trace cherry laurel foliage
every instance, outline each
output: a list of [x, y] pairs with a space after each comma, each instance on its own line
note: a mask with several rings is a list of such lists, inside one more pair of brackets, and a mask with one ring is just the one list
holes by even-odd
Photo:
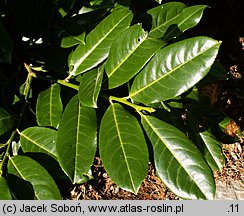
[[[78, 185], [92, 179], [91, 167], [95, 156], [99, 156], [109, 176], [120, 188], [136, 193], [146, 175], [150, 157], [155, 167], [157, 174], [169, 189], [182, 199], [215, 199], [215, 185], [212, 170], [221, 170], [224, 160], [217, 134], [211, 133], [212, 125], [202, 121], [203, 115], [198, 107], [203, 102], [198, 95], [197, 85], [203, 79], [208, 79], [206, 75], [215, 71], [211, 69], [215, 62], [221, 42], [205, 36], [186, 38], [184, 32], [196, 26], [200, 21], [206, 6], [202, 5], [188, 6], [179, 2], [172, 2], [163, 4], [159, 1], [154, 1], [154, 7], [149, 8], [141, 17], [145, 16], [145, 22], [136, 23], [136, 14], [128, 1], [68, 1], [60, 0], [61, 4], [44, 1], [52, 13], [53, 21], [48, 20], [44, 11], [31, 1], [27, 1], [30, 6], [37, 9], [37, 13], [44, 13], [42, 21], [38, 20], [34, 12], [30, 13], [40, 30], [30, 26], [22, 27], [29, 15], [18, 13], [19, 19], [14, 19], [15, 28], [22, 26], [18, 31], [23, 40], [20, 45], [29, 51], [14, 53], [12, 47], [16, 42], [6, 24], [8, 20], [0, 21], [0, 61], [10, 64], [16, 61], [23, 65], [22, 59], [29, 63], [28, 74], [19, 67], [17, 74], [23, 78], [18, 81], [19, 85], [9, 90], [10, 96], [14, 92], [11, 104], [8, 99], [0, 104], [0, 134], [1, 138], [0, 151], [0, 165], [1, 169], [0, 184], [0, 199], [26, 199], [21, 194], [21, 189], [28, 188], [30, 199], [63, 199], [59, 187], [63, 181]], [[5, 88], [9, 88], [8, 82], [12, 82], [15, 76], [10, 79], [8, 74], [3, 73], [1, 79], [6, 80]], [[187, 120], [180, 126], [183, 113]], [[37, 44], [42, 35], [46, 35], [42, 39], [42, 44]], [[23, 52], [29, 55], [18, 58]], [[10, 12], [6, 13], [6, 17], [11, 16]], [[146, 20], [150, 16], [150, 25]], [[23, 108], [20, 114], [16, 110]], [[204, 120], [208, 117], [205, 111]], [[24, 91], [19, 91], [21, 85]], [[23, 186], [16, 187], [16, 183]]]

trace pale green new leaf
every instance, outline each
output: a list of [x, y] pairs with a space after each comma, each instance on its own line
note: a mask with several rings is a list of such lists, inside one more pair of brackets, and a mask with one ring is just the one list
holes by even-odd
[[60, 93], [61, 90], [59, 85], [58, 84], [54, 84], [49, 88], [39, 93], [36, 106], [36, 114], [37, 122], [39, 126], [51, 126], [57, 128], [62, 114], [63, 108]]
[[152, 20], [152, 26], [150, 31], [149, 34], [150, 37], [159, 38], [163, 37], [169, 26], [170, 26], [173, 24], [177, 24], [177, 18], [186, 7], [186, 5], [180, 2], [169, 2], [171, 3], [167, 3], [160, 5], [159, 6], [149, 10], [147, 13], [151, 16]]
[[85, 32], [80, 33], [82, 34], [76, 36], [74, 35], [67, 36], [62, 38], [61, 43], [61, 47], [66, 48], [72, 47], [72, 46], [80, 44], [85, 44]]
[[0, 109], [0, 135], [1, 135], [5, 133], [11, 129], [13, 125], [13, 116], [11, 116], [8, 112], [1, 108]]
[[186, 136], [183, 132], [173, 126], [154, 117], [141, 114], [142, 120], [142, 124], [153, 146], [154, 158], [157, 174], [170, 190], [180, 197], [187, 199], [213, 199], [215, 194], [215, 184], [212, 172], [202, 155], [200, 151]]
[[147, 104], [159, 102], [176, 97], [191, 88], [207, 74], [215, 60], [221, 42], [212, 39], [207, 37], [195, 37], [178, 42], [168, 46], [159, 51], [136, 77], [132, 85], [129, 95], [134, 101], [141, 102]]
[[19, 156], [10, 157], [8, 163], [8, 173], [15, 175], [29, 182], [33, 186], [34, 194], [35, 195], [34, 199], [39, 200], [60, 200], [61, 196], [58, 188], [55, 182], [48, 172], [38, 163], [34, 160], [26, 156], [22, 156], [18, 155]]
[[142, 131], [138, 122], [136, 118], [128, 112], [120, 105], [116, 103], [114, 104], [112, 103], [105, 113], [102, 120], [100, 127], [99, 138], [99, 150], [103, 165], [111, 178], [118, 186], [134, 193], [137, 193], [142, 182], [146, 175], [147, 170], [148, 166], [148, 154], [147, 145]]
[[6, 180], [4, 177], [0, 176], [0, 200], [12, 200], [12, 198], [11, 193]]
[[204, 151], [203, 153], [205, 158], [212, 170], [221, 171], [224, 165], [225, 158], [222, 152], [222, 146], [220, 142], [218, 141], [217, 141], [216, 137], [208, 131], [203, 131], [205, 132], [200, 132], [199, 134], [204, 143]]
[[160, 40], [148, 38], [148, 33], [144, 31], [140, 25], [134, 25], [120, 34], [119, 36], [112, 44], [108, 58], [106, 62], [105, 69], [109, 79], [108, 81], [110, 89], [117, 87], [121, 85], [130, 80], [133, 76], [137, 74], [150, 59], [163, 45], [166, 45], [166, 43]]
[[78, 95], [75, 95], [70, 101], [66, 107], [62, 117], [58, 131], [57, 138], [57, 144], [58, 160], [62, 168], [72, 181], [74, 183], [81, 183], [84, 178], [83, 174], [87, 174], [93, 162], [96, 150], [97, 144], [97, 126], [96, 113], [93, 108], [87, 107], [82, 106], [78, 99]]
[[45, 153], [55, 158], [56, 160], [57, 156], [56, 144], [57, 138], [57, 134], [56, 130], [48, 128], [42, 127], [30, 127], [21, 132], [19, 132], [20, 138], [20, 143], [22, 148], [24, 152], [40, 152]]
[[82, 44], [78, 46], [73, 54], [69, 63], [70, 68], [73, 68], [69, 75], [77, 75], [81, 73], [85, 72], [91, 69], [99, 64], [107, 58], [111, 45], [114, 39], [124, 30], [129, 27], [130, 23], [132, 19], [132, 12], [128, 9], [124, 8], [120, 8], [115, 10], [100, 23], [88, 34], [86, 38], [85, 45]]
[[93, 69], [93, 70], [86, 73], [81, 77], [78, 94], [79, 100], [82, 105], [85, 106], [97, 108], [97, 101], [99, 93], [101, 88], [102, 82], [103, 77], [104, 67], [101, 67], [97, 69]]

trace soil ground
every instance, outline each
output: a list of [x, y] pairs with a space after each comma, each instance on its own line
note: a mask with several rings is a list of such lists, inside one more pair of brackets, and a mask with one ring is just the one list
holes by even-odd
[[[99, 158], [96, 158], [93, 167], [92, 167], [94, 179], [88, 182], [81, 185], [77, 185], [71, 188], [67, 199], [78, 200], [78, 199], [87, 200], [179, 200], [179, 198], [175, 195], [166, 187], [155, 173], [153, 166], [150, 163], [147, 175], [141, 186], [137, 195], [127, 191], [121, 189], [114, 183], [112, 181], [107, 174], [104, 169]], [[221, 172], [214, 172], [215, 181], [217, 186], [216, 199], [221, 199], [244, 200], [244, 145], [240, 143], [235, 143], [233, 144], [223, 144], [223, 152], [226, 158], [225, 165]]]

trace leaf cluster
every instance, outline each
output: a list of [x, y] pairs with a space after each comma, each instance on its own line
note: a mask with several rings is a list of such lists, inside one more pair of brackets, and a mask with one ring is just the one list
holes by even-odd
[[[149, 159], [155, 167], [158, 177], [177, 195], [185, 199], [214, 199], [216, 189], [212, 171], [222, 169], [224, 162], [220, 140], [228, 137], [223, 132], [232, 121], [211, 106], [210, 102], [200, 94], [200, 87], [213, 80], [225, 79], [225, 72], [220, 63], [216, 60], [221, 42], [205, 36], [186, 37], [185, 32], [198, 24], [207, 5], [188, 6], [179, 2], [163, 3], [157, 0], [144, 11], [139, 13], [140, 6], [135, 7], [132, 1], [67, 1], [21, 0], [6, 4], [0, 20], [0, 74], [1, 78], [0, 131], [1, 147], [0, 170], [0, 199], [62, 199], [60, 183], [64, 181], [73, 184], [81, 184], [93, 178], [91, 169], [95, 155], [99, 156], [105, 169], [112, 180], [122, 188], [137, 194], [141, 184], [147, 173]], [[23, 195], [23, 189], [28, 191], [28, 195]], [[238, 127], [233, 136], [238, 136]], [[9, 29], [8, 24], [14, 26]]]

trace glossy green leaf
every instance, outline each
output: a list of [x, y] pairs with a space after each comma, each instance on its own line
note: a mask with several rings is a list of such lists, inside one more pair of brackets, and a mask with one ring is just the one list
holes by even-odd
[[96, 150], [97, 140], [97, 126], [96, 113], [94, 109], [89, 107], [85, 107], [81, 105], [78, 99], [78, 97], [76, 94], [70, 101], [66, 107], [58, 130], [57, 139], [57, 146], [58, 158], [60, 165], [64, 171], [69, 177], [73, 183], [80, 183], [83, 178], [83, 174], [87, 174], [93, 162]]
[[81, 33], [81, 34], [76, 36], [74, 35], [67, 36], [62, 38], [61, 43], [61, 47], [66, 48], [72, 47], [72, 46], [80, 44], [85, 44], [85, 32]]
[[86, 73], [81, 77], [78, 94], [79, 100], [82, 105], [85, 106], [97, 108], [97, 101], [99, 93], [101, 88], [102, 82], [103, 77], [104, 67], [99, 67], [101, 68], [95, 69]]
[[100, 127], [99, 138], [99, 150], [103, 165], [108, 173], [112, 180], [122, 188], [132, 192], [137, 193], [142, 182], [146, 175], [147, 170], [148, 166], [148, 154], [147, 145], [142, 131], [139, 124], [134, 116], [129, 113], [119, 104], [115, 103], [110, 106], [107, 110], [103, 117]]
[[38, 163], [34, 160], [26, 156], [21, 156], [20, 155], [9, 158], [8, 165], [8, 173], [15, 175], [25, 180], [26, 181], [30, 182], [33, 187], [34, 192], [35, 196], [35, 199], [40, 200], [60, 200], [61, 196], [58, 188], [56, 184], [48, 172]]
[[197, 25], [200, 21], [202, 17], [204, 9], [208, 6], [205, 5], [195, 5], [197, 6], [193, 6], [185, 8], [174, 20], [173, 25], [170, 26], [165, 34], [163, 38], [165, 40], [169, 40], [179, 36], [181, 33]]
[[91, 69], [99, 64], [107, 58], [111, 45], [114, 39], [124, 30], [128, 27], [132, 19], [132, 12], [126, 8], [123, 8], [115, 10], [100, 23], [88, 34], [86, 38], [85, 45], [82, 44], [77, 47], [71, 58], [69, 65], [72, 70], [69, 75], [77, 75], [81, 73], [85, 72]]
[[204, 142], [205, 146], [204, 151], [203, 153], [205, 158], [212, 170], [221, 171], [224, 165], [225, 158], [222, 152], [222, 146], [221, 144], [211, 132], [207, 131], [206, 131], [199, 133], [199, 134], [201, 138]]
[[12, 200], [12, 198], [11, 193], [6, 180], [4, 177], [0, 176], [0, 200]]
[[141, 114], [142, 118], [142, 124], [152, 144], [153, 148], [155, 165], [158, 175], [166, 185], [168, 187], [176, 194], [181, 197], [187, 199], [213, 199], [215, 194], [215, 184], [212, 172], [202, 155], [199, 149], [188, 139], [184, 133], [173, 126], [154, 117]]
[[166, 3], [154, 8], [149, 10], [147, 13], [150, 15], [151, 15], [152, 21], [152, 25], [151, 29], [149, 33], [149, 36], [156, 38], [160, 38], [163, 37], [163, 36], [169, 27], [173, 24], [177, 24], [177, 18], [183, 10], [184, 9], [186, 8], [186, 5], [180, 2], [169, 2], [171, 3]]
[[164, 45], [166, 45], [166, 43], [160, 40], [153, 39], [147, 37], [148, 33], [143, 30], [141, 26], [137, 25], [134, 25], [120, 34], [118, 38], [112, 44], [108, 58], [106, 62], [105, 69], [109, 79], [108, 81], [109, 85], [109, 88], [114, 88], [119, 86], [130, 80], [134, 75], [138, 73], [153, 55]]
[[212, 170], [217, 171], [221, 171], [223, 167], [224, 163], [224, 156], [222, 152], [222, 146], [221, 144], [216, 138], [209, 130], [205, 129], [205, 125], [202, 124], [201, 121], [203, 117], [194, 115], [190, 110], [188, 110], [186, 119], [186, 123], [187, 133], [189, 137], [193, 142], [201, 151], [205, 159]]
[[207, 74], [215, 59], [221, 42], [212, 39], [207, 37], [195, 37], [178, 42], [168, 46], [159, 51], [146, 66], [136, 77], [133, 83], [129, 94], [131, 99], [135, 101], [144, 103], [146, 104], [158, 102], [173, 98], [181, 94], [191, 88]]
[[[194, 113], [191, 108], [190, 108], [187, 113], [186, 122], [187, 133], [189, 137], [193, 142], [201, 151], [205, 159], [212, 170], [217, 171], [221, 171], [223, 167], [225, 161], [224, 156], [222, 152], [222, 146], [221, 144], [212, 133], [208, 130], [207, 131], [206, 122], [204, 125], [204, 121], [206, 121], [206, 116], [204, 117], [201, 115]], [[212, 111], [208, 109], [208, 113]]]
[[58, 84], [54, 84], [49, 88], [39, 93], [36, 106], [36, 116], [39, 126], [51, 126], [57, 128], [62, 114], [63, 108], [60, 93], [60, 87]]
[[56, 143], [57, 139], [57, 134], [56, 130], [48, 128], [42, 127], [30, 127], [21, 132], [19, 132], [21, 146], [24, 152], [42, 152], [47, 154], [55, 158], [57, 157]]
[[200, 21], [202, 17], [204, 9], [208, 6], [205, 5], [197, 5], [189, 7], [188, 7], [183, 10], [181, 14], [177, 17], [177, 21], [176, 24], [177, 24], [179, 29], [183, 32], [197, 25]]
[[13, 116], [11, 116], [8, 112], [1, 108], [0, 109], [0, 135], [1, 135], [5, 133], [11, 129], [13, 125]]

